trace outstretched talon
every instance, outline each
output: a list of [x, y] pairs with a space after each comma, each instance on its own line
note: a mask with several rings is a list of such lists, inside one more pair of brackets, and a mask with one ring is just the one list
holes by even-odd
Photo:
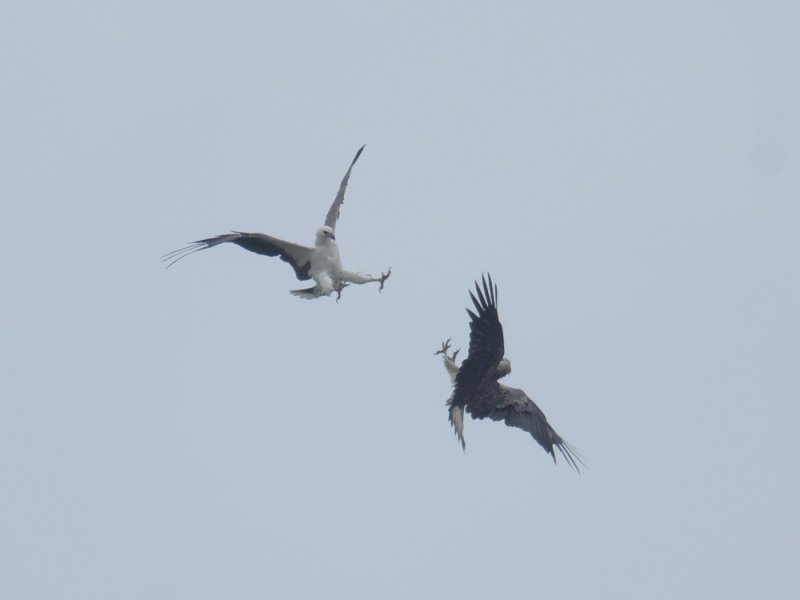
[[338, 303], [341, 297], [342, 290], [349, 285], [349, 284], [342, 280], [340, 280], [337, 284], [333, 285], [333, 290], [337, 292], [336, 302]]
[[451, 337], [444, 342], [442, 344], [442, 348], [434, 353], [435, 355], [442, 354], [448, 359], [454, 362], [458, 353], [460, 352], [460, 348], [454, 351], [450, 357], [447, 352], [450, 348]]
[[379, 292], [381, 292], [384, 286], [385, 281], [390, 277], [391, 273], [391, 268], [390, 266], [386, 273], [382, 273], [379, 282], [380, 280]]
[[434, 355], [443, 354], [447, 355], [446, 354], [450, 347], [450, 343], [452, 338], [448, 338], [446, 341], [442, 342], [442, 346], [441, 349], [435, 352]]

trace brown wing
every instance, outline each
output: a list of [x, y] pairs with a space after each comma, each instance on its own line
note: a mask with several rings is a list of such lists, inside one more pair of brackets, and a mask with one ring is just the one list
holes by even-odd
[[556, 459], [553, 447], [557, 448], [568, 463], [579, 472], [579, 464], [584, 464], [577, 450], [570, 445], [552, 428], [542, 410], [527, 396], [523, 390], [512, 388], [495, 383], [486, 393], [467, 406], [467, 411], [476, 419], [490, 418], [496, 421], [503, 421], [509, 426], [516, 427], [528, 432], [553, 458], [555, 463]]
[[184, 247], [166, 254], [162, 258], [162, 262], [167, 262], [167, 268], [192, 253], [226, 243], [233, 243], [249, 251], [266, 256], [277, 257], [291, 265], [299, 281], [311, 279], [309, 272], [313, 249], [263, 234], [257, 233], [231, 232], [231, 233], [196, 241]]
[[468, 356], [463, 362], [457, 375], [452, 406], [468, 406], [474, 395], [480, 393], [481, 388], [496, 382], [497, 367], [504, 355], [504, 342], [503, 331], [497, 311], [497, 289], [489, 275], [482, 277], [482, 290], [476, 281], [475, 288], [477, 296], [470, 291], [470, 295], [476, 312], [466, 309], [470, 317], [470, 340]]

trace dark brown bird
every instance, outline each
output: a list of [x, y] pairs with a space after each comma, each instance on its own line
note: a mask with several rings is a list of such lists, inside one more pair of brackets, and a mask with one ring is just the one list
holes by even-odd
[[464, 410], [475, 419], [489, 418], [526, 431], [556, 460], [554, 446], [572, 467], [579, 471], [579, 464], [584, 464], [576, 450], [570, 445], [552, 428], [543, 412], [522, 390], [502, 385], [497, 381], [512, 371], [510, 361], [504, 357], [504, 336], [497, 309], [497, 288], [490, 275], [482, 277], [482, 288], [475, 282], [475, 294], [469, 293], [476, 312], [467, 309], [470, 319], [470, 339], [468, 355], [459, 368], [455, 361], [458, 350], [449, 355], [450, 342], [449, 338], [435, 354], [443, 354], [444, 364], [454, 385], [454, 389], [447, 403], [450, 421], [464, 450], [463, 418]]

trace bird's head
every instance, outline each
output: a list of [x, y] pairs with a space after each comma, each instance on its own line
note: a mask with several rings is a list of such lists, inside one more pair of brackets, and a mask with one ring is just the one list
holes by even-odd
[[503, 377], [511, 372], [511, 363], [507, 358], [503, 357], [499, 363], [496, 369], [496, 374], [498, 379]]
[[329, 226], [326, 225], [319, 228], [316, 233], [316, 244], [319, 245], [326, 243], [329, 239], [335, 241], [335, 237], [334, 230]]

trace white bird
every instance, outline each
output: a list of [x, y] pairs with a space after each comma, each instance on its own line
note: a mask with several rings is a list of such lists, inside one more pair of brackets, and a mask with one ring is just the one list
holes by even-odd
[[308, 288], [291, 290], [292, 294], [302, 298], [311, 299], [329, 295], [335, 291], [339, 299], [343, 288], [350, 284], [363, 284], [371, 282], [379, 282], [379, 292], [383, 289], [384, 282], [391, 274], [391, 268], [377, 277], [367, 274], [345, 270], [342, 265], [335, 235], [335, 229], [351, 170], [366, 146], [362, 146], [357, 152], [343, 178], [336, 196], [328, 212], [323, 226], [317, 230], [314, 247], [307, 247], [264, 234], [254, 233], [234, 232], [196, 241], [184, 247], [166, 254], [162, 258], [162, 262], [167, 262], [167, 268], [194, 252], [230, 242], [252, 252], [272, 257], [277, 256], [291, 265], [297, 278], [302, 281], [313, 279], [316, 284]]
[[483, 279], [483, 291], [475, 282], [477, 297], [469, 292], [477, 313], [467, 309], [470, 319], [470, 341], [468, 357], [463, 361], [460, 368], [455, 362], [458, 350], [449, 355], [450, 339], [443, 343], [441, 349], [434, 354], [443, 354], [444, 365], [451, 377], [454, 389], [447, 403], [450, 421], [464, 450], [463, 417], [465, 409], [475, 419], [490, 418], [527, 431], [555, 460], [554, 445], [570, 465], [579, 471], [578, 463], [583, 463], [577, 451], [558, 435], [548, 422], [543, 412], [523, 391], [500, 384], [498, 380], [511, 372], [510, 361], [504, 357], [504, 336], [497, 309], [497, 289], [490, 277]]

